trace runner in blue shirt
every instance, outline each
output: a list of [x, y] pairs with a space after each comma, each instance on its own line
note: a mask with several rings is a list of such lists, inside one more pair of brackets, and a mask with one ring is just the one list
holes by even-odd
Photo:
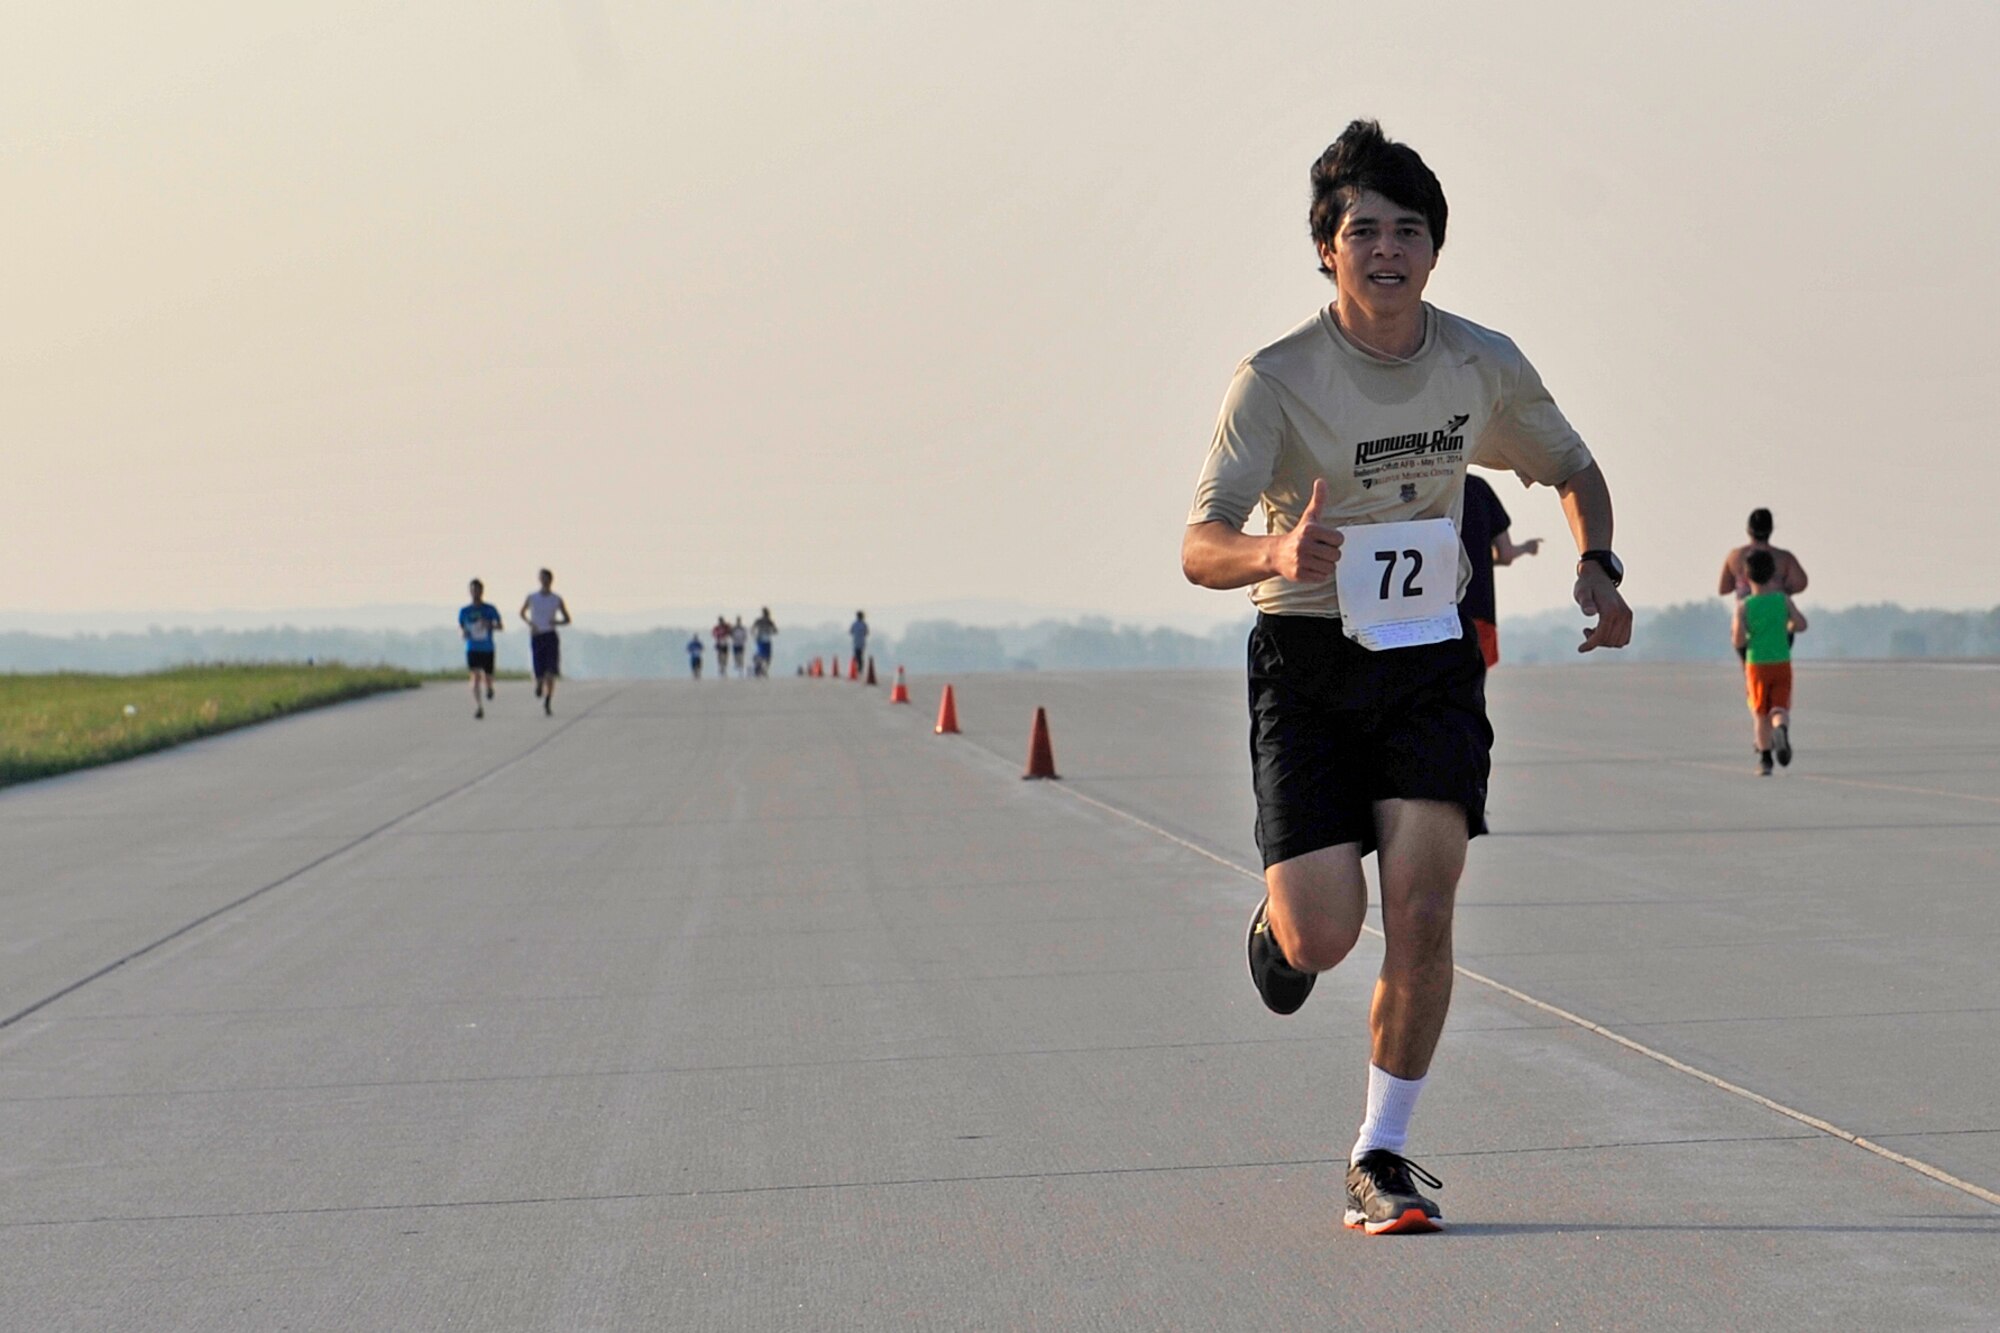
[[472, 691], [475, 702], [475, 719], [484, 718], [483, 701], [493, 698], [493, 676], [495, 660], [494, 632], [505, 630], [504, 618], [497, 608], [483, 599], [483, 583], [475, 578], [469, 585], [471, 602], [458, 613], [458, 621], [465, 647]]
[[772, 640], [778, 629], [768, 607], [763, 607], [760, 616], [750, 627], [754, 642], [754, 674], [759, 678], [768, 678], [771, 668], [773, 644]]
[[705, 647], [699, 633], [692, 635], [686, 646], [692, 678], [698, 680], [702, 677], [704, 651]]

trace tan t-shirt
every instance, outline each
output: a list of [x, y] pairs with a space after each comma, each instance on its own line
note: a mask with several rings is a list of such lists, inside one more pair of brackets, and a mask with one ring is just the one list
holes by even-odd
[[[1592, 462], [1590, 452], [1556, 406], [1535, 370], [1509, 338], [1425, 304], [1426, 334], [1418, 351], [1406, 361], [1387, 361], [1362, 350], [1341, 335], [1329, 308], [1241, 362], [1225, 398], [1187, 522], [1223, 521], [1240, 530], [1261, 500], [1268, 533], [1281, 534], [1295, 526], [1318, 477], [1326, 478], [1329, 495], [1320, 520], [1331, 526], [1447, 517], [1460, 524], [1466, 465], [1515, 471], [1527, 481], [1558, 486]], [[1250, 598], [1262, 612], [1335, 617], [1340, 613], [1334, 580], [1308, 585], [1274, 576], [1251, 587]], [[1461, 555], [1457, 593], [1461, 597], [1471, 577], [1470, 561]]]

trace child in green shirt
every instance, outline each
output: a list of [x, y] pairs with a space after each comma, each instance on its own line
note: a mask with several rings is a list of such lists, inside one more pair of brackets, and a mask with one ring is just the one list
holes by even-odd
[[1789, 765], [1793, 753], [1788, 731], [1792, 691], [1791, 636], [1808, 628], [1808, 621], [1775, 580], [1776, 562], [1770, 551], [1752, 550], [1746, 558], [1746, 571], [1751, 584], [1751, 594], [1737, 603], [1732, 621], [1732, 643], [1744, 656], [1748, 702], [1752, 714], [1759, 775], [1772, 774], [1774, 750], [1778, 765]]

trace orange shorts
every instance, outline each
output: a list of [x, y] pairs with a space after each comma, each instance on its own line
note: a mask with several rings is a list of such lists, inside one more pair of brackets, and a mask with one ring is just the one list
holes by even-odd
[[1775, 710], [1786, 711], [1790, 710], [1792, 687], [1792, 663], [1746, 664], [1746, 679], [1749, 707], [1756, 714], [1763, 715]]
[[1499, 663], [1498, 633], [1496, 623], [1474, 618], [1472, 622], [1475, 628], [1480, 648], [1486, 667], [1490, 670]]

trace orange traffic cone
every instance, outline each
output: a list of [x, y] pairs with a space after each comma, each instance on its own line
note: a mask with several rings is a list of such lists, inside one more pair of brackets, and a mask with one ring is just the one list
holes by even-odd
[[821, 658], [815, 657], [812, 661], [809, 673], [810, 677], [818, 678], [822, 673]]
[[860, 661], [858, 657], [850, 658], [848, 677], [849, 681], [858, 681], [860, 678]]
[[878, 685], [875, 663], [872, 655], [868, 657], [865, 684], [871, 687]]
[[1023, 779], [1059, 779], [1054, 767], [1049, 730], [1045, 708], [1037, 707], [1032, 725], [1027, 768], [1023, 775]]
[[896, 670], [896, 674], [889, 700], [891, 704], [907, 704], [911, 702], [904, 678], [904, 669], [899, 665]]
[[934, 729], [936, 734], [960, 734], [960, 729], [957, 716], [953, 687], [949, 684], [945, 684], [941, 700], [937, 721]]

